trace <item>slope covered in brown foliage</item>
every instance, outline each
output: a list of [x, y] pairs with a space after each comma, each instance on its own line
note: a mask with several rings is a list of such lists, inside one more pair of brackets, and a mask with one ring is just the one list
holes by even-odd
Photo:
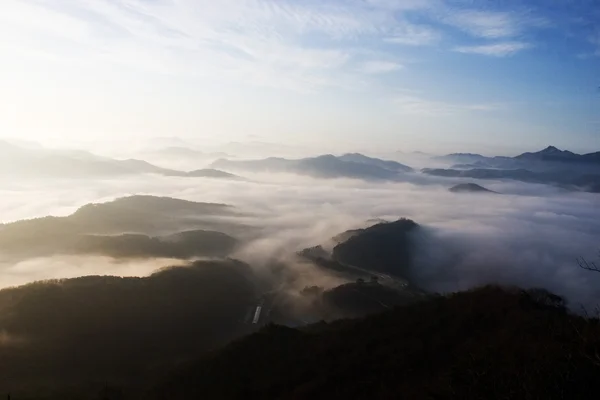
[[270, 326], [176, 372], [153, 391], [156, 398], [181, 399], [237, 399], [250, 398], [273, 399], [360, 398], [381, 399], [397, 398], [418, 399], [575, 399], [600, 398], [600, 326], [597, 320], [572, 315], [564, 309], [561, 299], [542, 290], [524, 291], [490, 286], [445, 297], [438, 297], [359, 320], [350, 320], [314, 326], [300, 330], [276, 326]]

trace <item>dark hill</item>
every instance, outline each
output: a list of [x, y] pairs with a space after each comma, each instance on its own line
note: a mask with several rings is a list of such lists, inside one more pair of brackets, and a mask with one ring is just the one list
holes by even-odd
[[401, 219], [394, 222], [377, 224], [365, 229], [353, 231], [351, 236], [345, 241], [334, 247], [332, 256], [334, 260], [342, 264], [374, 272], [402, 278], [407, 278], [410, 274], [410, 269], [413, 253], [411, 235], [418, 227], [417, 223], [407, 219]]
[[181, 368], [153, 391], [157, 399], [181, 400], [194, 398], [213, 399], [307, 399], [358, 398], [381, 399], [401, 398], [412, 399], [596, 399], [600, 394], [600, 359], [597, 354], [600, 347], [600, 327], [597, 320], [589, 320], [568, 314], [562, 306], [561, 299], [544, 291], [507, 290], [496, 287], [487, 287], [446, 297], [438, 297], [363, 319], [316, 325], [302, 330], [272, 326], [232, 344], [220, 351]]
[[454, 186], [449, 189], [449, 191], [456, 193], [497, 193], [477, 184], [473, 183], [465, 183], [463, 184], [459, 184]]
[[[94, 399], [102, 384], [109, 382], [121, 382], [133, 387], [147, 384], [146, 379], [156, 376], [158, 366], [165, 368], [224, 344], [231, 339], [252, 331], [246, 320], [247, 311], [256, 303], [256, 294], [250, 267], [242, 263], [230, 260], [219, 262], [197, 262], [190, 266], [165, 269], [145, 278], [125, 278], [105, 276], [94, 276], [34, 283], [22, 287], [0, 290], [0, 325], [2, 329], [0, 348], [0, 392], [3, 396], [11, 390], [14, 399], [44, 399], [53, 392], [50, 388], [60, 390], [71, 386], [81, 394], [85, 393], [89, 384], [95, 395], [70, 397], [63, 395], [49, 398], [64, 399]], [[46, 396], [34, 395], [39, 388]]]
[[332, 319], [339, 319], [341, 315], [346, 318], [354, 318], [382, 312], [393, 308], [397, 306], [405, 305], [423, 299], [423, 296], [417, 296], [414, 292], [407, 290], [399, 290], [381, 284], [377, 282], [376, 277], [373, 277], [371, 281], [363, 280], [338, 286], [323, 293], [322, 298], [325, 306], [332, 309], [328, 311], [335, 317]]
[[116, 258], [149, 258], [156, 257], [186, 259], [197, 257], [225, 257], [232, 253], [237, 243], [235, 239], [221, 232], [197, 230], [181, 232], [171, 235], [155, 237], [139, 234], [107, 235], [79, 235], [73, 245], [54, 249], [57, 253], [78, 254], [93, 254], [110, 256]]
[[[120, 247], [124, 251], [134, 255], [143, 248], [151, 248], [153, 243], [162, 246], [163, 252], [155, 248], [150, 254], [163, 253], [180, 253], [182, 246], [190, 250], [194, 245], [199, 249], [207, 247], [199, 243], [203, 240], [213, 244], [220, 241], [219, 249], [228, 248], [233, 239], [217, 232], [203, 233], [197, 230], [228, 230], [235, 231], [236, 228], [228, 227], [226, 223], [216, 222], [211, 218], [235, 214], [235, 208], [223, 204], [199, 203], [165, 197], [143, 196], [132, 196], [118, 199], [107, 203], [85, 205], [68, 217], [49, 217], [20, 221], [8, 224], [0, 225], [0, 246], [4, 256], [13, 256], [17, 258], [74, 252], [79, 253], [86, 249], [117, 251]], [[175, 242], [159, 238], [151, 238], [146, 235], [159, 236], [187, 230], [194, 230], [198, 231], [194, 237], [186, 236], [184, 241]], [[89, 235], [118, 235], [109, 237], [93, 236]], [[129, 245], [134, 245], [130, 251], [125, 248]], [[126, 233], [134, 233], [139, 235], [122, 235]]]

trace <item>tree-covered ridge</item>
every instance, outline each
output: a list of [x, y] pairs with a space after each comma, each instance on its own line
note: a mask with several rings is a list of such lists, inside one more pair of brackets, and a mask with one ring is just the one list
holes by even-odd
[[600, 373], [600, 326], [597, 319], [587, 319], [570, 314], [565, 310], [561, 299], [542, 290], [524, 291], [490, 286], [445, 297], [436, 297], [359, 320], [350, 320], [298, 329], [270, 326], [178, 371], [155, 389], [156, 398], [183, 399], [237, 399], [252, 398], [297, 399], [315, 398], [506, 399], [528, 398], [535, 399], [596, 399], [600, 393], [600, 382], [597, 378]]

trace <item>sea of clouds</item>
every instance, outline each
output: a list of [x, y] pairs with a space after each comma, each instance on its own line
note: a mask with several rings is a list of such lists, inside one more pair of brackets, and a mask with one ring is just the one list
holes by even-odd
[[[530, 287], [544, 287], [567, 298], [572, 307], [593, 307], [600, 302], [600, 274], [579, 269], [576, 259], [581, 256], [591, 260], [597, 259], [600, 246], [600, 199], [597, 194], [567, 192], [549, 186], [510, 182], [483, 181], [478, 183], [502, 194], [460, 194], [448, 192], [448, 188], [461, 180], [427, 177], [417, 173], [404, 183], [377, 183], [346, 179], [325, 180], [281, 174], [246, 175], [246, 181], [137, 175], [119, 179], [18, 181], [6, 182], [0, 190], [0, 221], [5, 222], [50, 215], [65, 216], [87, 203], [109, 201], [119, 197], [137, 194], [167, 196], [201, 202], [229, 203], [244, 212], [239, 222], [263, 228], [261, 236], [245, 246], [237, 255], [258, 268], [274, 259], [284, 259], [298, 250], [325, 242], [333, 236], [348, 229], [364, 226], [367, 220], [378, 218], [392, 220], [402, 217], [410, 218], [422, 226], [415, 238], [417, 249], [412, 278], [415, 283], [428, 290], [443, 292], [462, 290], [489, 283], [497, 283]], [[48, 258], [1, 264], [0, 287], [12, 286], [41, 279], [64, 278], [93, 274], [132, 276], [146, 275], [160, 267], [177, 264], [176, 260], [115, 260], [104, 257], [78, 257]], [[315, 274], [306, 273], [303, 285]]]

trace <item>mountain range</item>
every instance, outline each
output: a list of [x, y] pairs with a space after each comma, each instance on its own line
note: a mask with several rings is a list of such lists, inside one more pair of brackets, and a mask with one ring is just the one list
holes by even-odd
[[[187, 171], [160, 167], [143, 160], [132, 159], [120, 160], [97, 156], [89, 152], [70, 150], [50, 150], [39, 146], [21, 145], [0, 141], [0, 176], [7, 178], [91, 178], [116, 177], [140, 174], [154, 174], [173, 177], [241, 180], [245, 179], [226, 171], [291, 173], [318, 178], [350, 178], [370, 181], [417, 182], [425, 183], [423, 176], [419, 177], [412, 168], [399, 162], [370, 157], [357, 153], [349, 153], [338, 156], [329, 154], [299, 159], [290, 159], [275, 157], [251, 160], [234, 160], [222, 158], [215, 161], [207, 168]], [[481, 179], [508, 179], [531, 183], [551, 184], [569, 190], [581, 190], [596, 193], [600, 192], [600, 152], [579, 154], [549, 146], [541, 151], [521, 154], [515, 157], [487, 157], [479, 154], [465, 153], [456, 153], [436, 158], [435, 161], [453, 164], [451, 168], [424, 168], [422, 173], [439, 177]], [[174, 154], [182, 154], [193, 158], [197, 151], [181, 147], [176, 147], [169, 150]]]
[[550, 161], [548, 162], [576, 163], [589, 164], [600, 164], [600, 152], [596, 152], [584, 154], [578, 154], [565, 150], [561, 150], [553, 146], [550, 146], [538, 152], [527, 152], [515, 157], [516, 159], [523, 160]]
[[215, 220], [215, 217], [239, 215], [233, 207], [221, 204], [191, 202], [177, 199], [149, 196], [130, 196], [105, 203], [85, 205], [68, 217], [47, 217], [20, 221], [0, 225], [0, 246], [2, 250], [2, 256], [20, 259], [58, 254], [93, 254], [135, 258], [168, 257], [187, 259], [196, 256], [226, 256], [235, 248], [236, 240], [228, 234], [243, 237], [251, 232], [251, 228], [244, 225]]
[[214, 162], [210, 167], [227, 170], [259, 172], [277, 172], [292, 173], [320, 178], [352, 178], [368, 180], [399, 180], [402, 173], [411, 172], [412, 168], [394, 161], [388, 161], [353, 153], [337, 157], [331, 154], [294, 160], [274, 157], [256, 160], [233, 160], [221, 159]]
[[596, 193], [600, 193], [600, 152], [590, 153], [581, 155], [565, 150], [560, 150], [552, 145], [540, 151], [524, 153], [515, 157], [486, 157], [478, 154], [466, 153], [459, 153], [451, 154], [437, 158], [437, 160], [455, 164], [449, 169], [437, 168], [426, 168], [422, 170], [423, 173], [440, 177], [502, 180], [507, 179], [531, 183], [550, 184], [569, 190], [578, 190]]
[[423, 169], [422, 172], [429, 175], [451, 178], [492, 179], [497, 180], [508, 179], [530, 183], [549, 184], [561, 187], [570, 190], [578, 190], [596, 193], [600, 193], [600, 174], [580, 173], [569, 171], [558, 171], [536, 172], [524, 169], [509, 170], [497, 169], [477, 169], [460, 170], [458, 169]]
[[491, 168], [514, 169], [527, 169], [538, 172], [561, 169], [586, 168], [596, 170], [600, 167], [600, 152], [589, 153], [585, 154], [578, 154], [565, 150], [561, 150], [553, 146], [550, 146], [538, 152], [528, 152], [512, 157], [501, 156], [489, 157], [478, 154], [468, 153], [456, 153], [435, 158], [438, 160], [454, 164], [453, 168], [465, 169], [468, 168]]
[[189, 172], [163, 168], [142, 160], [133, 159], [119, 160], [98, 156], [85, 151], [73, 150], [55, 150], [38, 147], [23, 147], [0, 140], [0, 176], [22, 178], [90, 178], [113, 177], [140, 174], [156, 174], [168, 176], [187, 177], [198, 177], [234, 179], [240, 179], [234, 175], [212, 169], [202, 169]]

